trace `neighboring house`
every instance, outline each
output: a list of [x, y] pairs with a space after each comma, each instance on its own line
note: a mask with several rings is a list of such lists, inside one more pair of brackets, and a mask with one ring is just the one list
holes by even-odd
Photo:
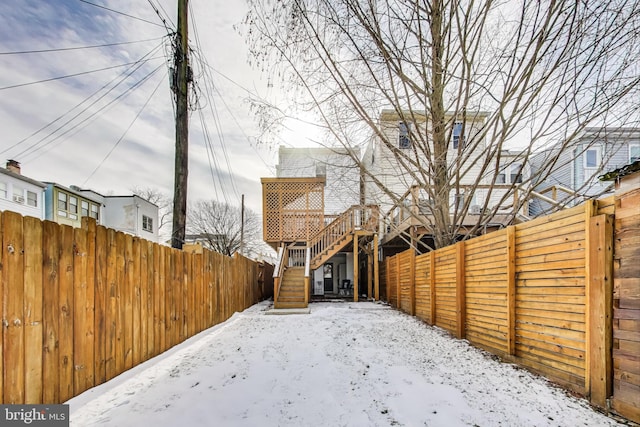
[[[429, 158], [423, 141], [414, 146], [414, 141], [430, 134], [430, 121], [427, 115], [405, 112], [404, 117], [412, 116], [415, 120], [407, 124], [395, 110], [382, 110], [378, 123], [383, 135], [373, 137], [365, 150], [362, 161], [366, 170], [365, 185], [365, 203], [379, 205], [384, 227], [381, 243], [389, 254], [406, 249], [408, 245], [408, 235], [419, 236], [425, 245], [432, 247], [431, 230], [434, 203], [430, 196], [434, 190], [429, 184], [432, 179], [428, 167], [434, 160]], [[463, 227], [471, 228], [478, 223], [481, 215], [491, 215], [491, 221], [483, 228], [482, 232], [501, 228], [512, 223], [515, 217], [520, 217], [526, 212], [520, 204], [515, 205], [513, 183], [527, 185], [530, 171], [519, 158], [520, 154], [503, 150], [495, 155], [483, 173], [482, 163], [475, 160], [489, 149], [481, 133], [489, 113], [483, 112], [467, 113], [464, 122], [450, 115], [446, 118], [451, 127], [446, 131], [449, 138], [447, 160], [450, 170], [460, 172], [457, 183], [449, 193], [449, 207], [452, 217], [456, 211], [465, 212], [464, 207], [468, 205], [467, 212], [456, 221]], [[496, 161], [500, 162], [499, 167], [494, 166]], [[495, 169], [501, 171], [495, 176]]]
[[9, 160], [6, 165], [6, 168], [0, 168], [0, 211], [11, 211], [16, 212], [24, 216], [32, 216], [40, 219], [44, 219], [44, 194], [45, 184], [22, 175], [20, 165], [17, 161]]
[[67, 187], [51, 182], [46, 182], [45, 197], [45, 219], [74, 227], [81, 227], [81, 218], [86, 216], [94, 218], [98, 224], [105, 225], [103, 221], [103, 203], [104, 197], [94, 192], [83, 191], [75, 186]]
[[140, 237], [153, 242], [158, 242], [158, 206], [136, 195], [124, 196], [105, 196], [92, 190], [82, 189], [76, 186], [65, 187], [58, 183], [46, 183], [45, 198], [45, 219], [75, 227], [81, 227], [81, 217], [92, 217], [100, 225]]
[[[572, 206], [580, 203], [589, 198], [597, 198], [614, 190], [612, 184], [597, 178], [605, 171], [615, 169], [640, 159], [640, 128], [608, 128], [586, 128], [578, 138], [568, 146], [559, 143], [535, 155], [532, 160], [532, 166], [537, 175], [548, 163], [547, 159], [556, 156], [559, 150], [563, 150], [553, 168], [547, 173], [542, 173], [546, 178], [535, 183], [535, 192], [547, 195], [554, 194], [554, 200], [568, 206]], [[539, 200], [531, 200], [529, 211], [530, 216], [536, 216], [546, 213], [555, 206], [551, 203]]]
[[323, 177], [325, 181], [324, 201], [325, 207], [325, 215], [330, 217], [340, 214], [353, 205], [359, 204], [362, 196], [361, 191], [361, 175], [355, 159], [360, 159], [360, 149], [347, 150], [343, 147], [291, 148], [280, 146], [279, 151], [279, 163], [276, 168], [276, 176], [281, 178], [290, 177]]
[[128, 196], [104, 196], [104, 220], [103, 224], [107, 227], [143, 238], [143, 239], [158, 243], [159, 239], [158, 226], [158, 206], [137, 195], [132, 195]]

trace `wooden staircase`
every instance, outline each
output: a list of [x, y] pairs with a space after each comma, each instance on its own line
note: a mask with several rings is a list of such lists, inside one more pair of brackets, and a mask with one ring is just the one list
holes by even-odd
[[277, 299], [274, 303], [274, 308], [278, 309], [287, 308], [306, 308], [307, 304], [305, 301], [304, 275], [305, 269], [304, 267], [288, 267], [284, 272]]

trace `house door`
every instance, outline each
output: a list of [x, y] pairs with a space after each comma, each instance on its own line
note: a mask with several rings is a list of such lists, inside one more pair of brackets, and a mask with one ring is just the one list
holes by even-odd
[[323, 265], [324, 288], [325, 293], [332, 293], [333, 291], [333, 264], [329, 263], [327, 263]]

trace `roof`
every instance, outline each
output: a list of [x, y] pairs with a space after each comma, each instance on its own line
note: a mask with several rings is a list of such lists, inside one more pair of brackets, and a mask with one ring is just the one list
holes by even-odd
[[608, 172], [598, 177], [602, 181], [612, 181], [620, 178], [627, 175], [640, 171], [640, 160], [637, 160], [632, 163], [628, 164], [624, 166]]
[[4, 174], [5, 175], [10, 176], [19, 180], [44, 188], [46, 187], [46, 184], [42, 182], [29, 178], [21, 174], [16, 173], [4, 168], [0, 168], [0, 173]]

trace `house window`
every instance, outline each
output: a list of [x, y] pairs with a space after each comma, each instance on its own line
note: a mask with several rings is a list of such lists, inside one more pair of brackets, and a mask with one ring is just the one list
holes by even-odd
[[58, 215], [61, 216], [66, 217], [67, 215], [68, 203], [68, 198], [67, 194], [62, 192], [58, 192]]
[[496, 179], [496, 183], [499, 184], [505, 184], [506, 182], [506, 169], [502, 169], [498, 174]]
[[96, 219], [96, 221], [99, 221], [99, 210], [98, 205], [92, 203], [91, 205], [90, 203], [90, 210], [91, 208], [90, 217]]
[[522, 183], [522, 175], [521, 171], [522, 169], [522, 165], [517, 163], [510, 165], [510, 183]]
[[399, 132], [399, 140], [398, 145], [400, 149], [405, 149], [410, 148], [410, 136], [409, 138], [410, 130], [410, 123], [404, 122], [399, 122], [398, 126]]
[[322, 163], [316, 163], [315, 167], [316, 171], [316, 177], [326, 177], [326, 164]]
[[462, 132], [463, 128], [463, 124], [461, 122], [457, 122], [453, 124], [452, 137], [452, 141], [453, 149], [457, 149], [462, 146], [464, 145], [464, 138]]
[[584, 168], [589, 169], [594, 169], [600, 167], [601, 156], [601, 152], [600, 147], [592, 147], [587, 149], [584, 153]]
[[145, 215], [143, 215], [142, 218], [142, 228], [144, 231], [153, 232], [153, 222], [152, 218]]
[[89, 216], [89, 203], [86, 201], [81, 201], [81, 217], [85, 217]]
[[[629, 147], [629, 163], [633, 163], [636, 161], [640, 160], [640, 144], [630, 144]], [[1, 195], [1, 190], [0, 193]]]
[[6, 199], [7, 197], [7, 184], [4, 182], [0, 182], [0, 197]]
[[27, 200], [27, 205], [34, 207], [36, 207], [38, 206], [37, 199], [37, 193], [31, 191], [27, 191], [27, 197], [26, 202]]
[[13, 201], [17, 203], [23, 204], [25, 201], [24, 196], [25, 190], [22, 188], [15, 185], [14, 184], [12, 194], [13, 192]]
[[78, 217], [78, 201], [77, 197], [71, 196], [69, 198], [69, 217], [72, 219], [77, 219]]

